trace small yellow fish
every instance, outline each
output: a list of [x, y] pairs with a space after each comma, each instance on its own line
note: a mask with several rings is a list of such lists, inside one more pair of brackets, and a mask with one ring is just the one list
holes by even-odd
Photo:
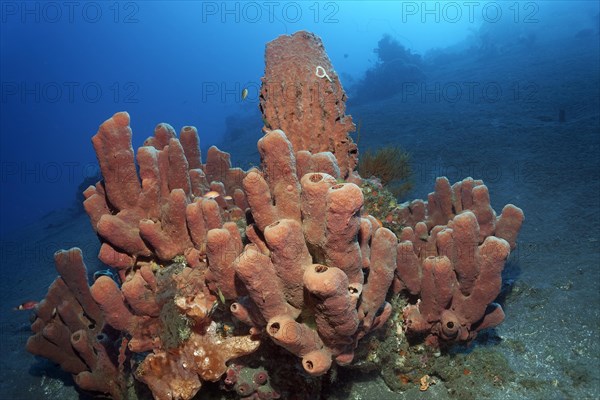
[[246, 88], [244, 88], [241, 93], [241, 99], [244, 100], [245, 100], [248, 95], [248, 89]]

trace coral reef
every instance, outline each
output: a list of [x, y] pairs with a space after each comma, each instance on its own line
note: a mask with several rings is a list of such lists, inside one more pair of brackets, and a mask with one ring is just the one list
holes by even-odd
[[[262, 165], [247, 172], [231, 167], [229, 155], [211, 146], [203, 164], [195, 127], [183, 127], [178, 138], [170, 125], [161, 123], [134, 155], [129, 115], [121, 111], [103, 123], [92, 140], [104, 179], [85, 190], [84, 206], [101, 241], [99, 259], [116, 269], [118, 278], [100, 274], [90, 287], [79, 249], [56, 253], [58, 277], [36, 309], [28, 351], [55, 361], [72, 374], [80, 387], [122, 399], [131, 387], [131, 376], [147, 385], [155, 399], [192, 399], [206, 381], [218, 382], [243, 398], [276, 398], [282, 393], [291, 393], [285, 382], [314, 382], [337, 366], [351, 365], [366, 336], [383, 328], [392, 314], [390, 292], [408, 295], [411, 301], [404, 309], [406, 333], [435, 347], [448, 343], [472, 341], [480, 330], [499, 324], [504, 316], [500, 307], [489, 308], [500, 290], [502, 265], [515, 243], [523, 217], [521, 210], [509, 204], [498, 218], [490, 205], [488, 190], [482, 182], [468, 178], [451, 186], [446, 178], [439, 178], [427, 201], [417, 200], [390, 207], [398, 236], [365, 211], [361, 179], [354, 171], [357, 152], [347, 134], [353, 127], [350, 118], [343, 115], [345, 96], [319, 39], [303, 31], [290, 37], [284, 36], [269, 44], [261, 104], [267, 123], [287, 128], [292, 133], [266, 127], [258, 145]], [[278, 349], [300, 377], [283, 379], [242, 360], [251, 359], [267, 346]], [[303, 77], [313, 83], [316, 66], [323, 68], [327, 88], [319, 101], [307, 101], [308, 92], [297, 91], [292, 102], [285, 102], [275, 94]], [[305, 140], [327, 143], [327, 148], [311, 148]], [[306, 115], [291, 112], [300, 106]], [[327, 140], [313, 140], [325, 134]]]

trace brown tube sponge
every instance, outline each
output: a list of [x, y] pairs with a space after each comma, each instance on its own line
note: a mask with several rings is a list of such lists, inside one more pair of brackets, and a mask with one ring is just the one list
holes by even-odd
[[356, 239], [360, 226], [360, 217], [359, 213], [363, 205], [364, 199], [361, 189], [357, 185], [350, 183], [333, 185], [327, 192], [326, 201], [327, 205], [326, 216], [326, 234], [324, 250], [326, 264], [342, 269], [348, 277], [349, 282], [362, 284], [364, 280], [362, 269], [362, 261], [359, 244]]
[[456, 252], [456, 259], [454, 263], [454, 267], [458, 281], [460, 282], [460, 291], [465, 295], [469, 294], [479, 273], [479, 265], [477, 257], [479, 238], [479, 226], [475, 214], [470, 211], [466, 211], [458, 215], [453, 219], [452, 224], [453, 235]]
[[283, 284], [285, 291], [285, 296], [288, 302], [297, 308], [302, 308], [304, 292], [303, 289], [303, 277], [305, 268], [312, 263], [312, 259], [305, 242], [302, 227], [299, 222], [291, 219], [281, 219], [267, 226], [264, 232], [264, 236], [271, 252], [271, 258], [277, 274]]
[[509, 204], [504, 207], [500, 216], [497, 222], [495, 236], [496, 236], [505, 240], [510, 244], [511, 250], [516, 249], [516, 240], [521, 226], [524, 220], [524, 214], [521, 209], [511, 204]]
[[397, 257], [396, 274], [408, 292], [412, 295], [417, 295], [421, 290], [422, 269], [420, 261], [415, 253], [413, 243], [409, 239], [398, 244], [397, 249]]
[[479, 242], [482, 242], [487, 237], [493, 234], [496, 228], [496, 214], [490, 204], [490, 198], [488, 188], [482, 184], [474, 187], [472, 192], [473, 200], [472, 212], [476, 215], [479, 226]]
[[248, 203], [252, 211], [252, 216], [260, 231], [264, 231], [266, 226], [276, 221], [278, 218], [277, 208], [273, 204], [273, 199], [267, 182], [262, 174], [257, 169], [251, 169], [246, 175], [242, 182]]
[[302, 364], [306, 372], [312, 376], [319, 376], [324, 374], [328, 371], [331, 366], [332, 362], [332, 356], [330, 352], [325, 348], [317, 350], [314, 350], [302, 357]]
[[371, 266], [367, 281], [363, 288], [361, 304], [358, 313], [363, 322], [363, 330], [369, 331], [378, 310], [385, 302], [385, 298], [393, 279], [396, 268], [396, 255], [397, 239], [393, 232], [386, 228], [379, 228], [374, 234], [371, 245]]
[[460, 337], [461, 328], [461, 324], [457, 315], [453, 311], [449, 310], [445, 310], [441, 313], [440, 322], [440, 335], [444, 340], [448, 340], [450, 341], [454, 340], [458, 337]]
[[197, 130], [194, 126], [185, 126], [181, 128], [179, 138], [180, 142], [185, 154], [186, 159], [189, 164], [189, 169], [198, 169], [202, 168], [201, 152], [200, 147], [199, 138]]
[[107, 196], [110, 200], [111, 205], [118, 211], [136, 206], [141, 187], [138, 178], [134, 161], [134, 154], [131, 142], [132, 132], [129, 125], [130, 119], [129, 114], [125, 112], [118, 112], [100, 126], [97, 134], [93, 136], [92, 141], [99, 163], [103, 178]]
[[148, 248], [140, 236], [139, 228], [136, 226], [139, 220], [139, 216], [134, 217], [136, 223], [131, 223], [123, 219], [128, 217], [126, 210], [118, 215], [104, 214], [99, 220], [96, 227], [98, 234], [115, 248], [122, 249], [122, 251], [130, 255], [138, 255], [149, 256], [153, 254]]
[[[490, 235], [478, 249], [478, 264], [480, 264], [480, 271], [472, 290], [469, 296], [465, 296], [460, 293], [456, 294], [452, 302], [452, 310], [461, 316], [464, 320], [470, 324], [474, 324], [484, 317], [487, 306], [497, 297], [501, 290], [502, 280], [501, 274], [504, 266], [505, 261], [510, 252], [510, 247], [507, 241]], [[459, 281], [462, 287], [462, 282]]]
[[446, 256], [439, 257], [428, 257], [423, 262], [423, 276], [421, 286], [421, 301], [418, 308], [424, 319], [428, 322], [438, 321], [443, 310], [449, 308], [453, 295], [454, 290], [457, 285], [455, 274], [450, 261]]
[[306, 288], [313, 296], [315, 318], [319, 334], [328, 347], [339, 348], [343, 345], [351, 343], [354, 334], [358, 326], [358, 318], [354, 300], [351, 294], [347, 277], [343, 271], [337, 268], [316, 264], [308, 266], [304, 275], [304, 284]]
[[244, 284], [248, 292], [249, 296], [256, 305], [266, 321], [278, 315], [290, 315], [297, 316], [298, 312], [286, 302], [283, 286], [269, 257], [261, 253], [255, 246], [249, 245], [235, 261], [234, 266], [238, 277]]
[[287, 315], [279, 315], [268, 320], [266, 331], [273, 341], [293, 354], [299, 357], [303, 357], [312, 352], [323, 348], [323, 343], [316, 331], [303, 324], [297, 322]]
[[280, 130], [266, 130], [264, 135], [258, 142], [258, 149], [261, 155], [263, 174], [269, 186], [270, 192], [277, 210], [279, 218], [286, 218], [300, 221], [300, 187], [296, 171], [296, 164], [292, 146], [284, 133]]
[[242, 243], [240, 238], [232, 235], [228, 229], [221, 228], [209, 230], [207, 236], [207, 249], [208, 265], [209, 271], [207, 275], [207, 280], [212, 291], [215, 293], [221, 292], [226, 299], [235, 299], [239, 296], [239, 292], [236, 286], [234, 261], [241, 252], [242, 248]]
[[191, 185], [188, 172], [189, 168], [188, 160], [186, 158], [183, 147], [178, 139], [172, 138], [169, 142], [167, 153], [169, 162], [168, 175], [167, 180], [168, 178], [169, 190], [171, 191], [175, 189], [182, 189], [187, 196], [191, 196]]
[[125, 304], [124, 297], [114, 281], [114, 280], [106, 276], [100, 276], [90, 288], [92, 296], [99, 306], [102, 311], [107, 322], [114, 328], [121, 331], [131, 332], [134, 327], [135, 317], [130, 311]]
[[437, 225], [445, 225], [454, 216], [452, 203], [453, 195], [451, 185], [446, 177], [437, 177], [435, 185], [435, 190], [428, 195], [428, 200], [427, 205], [428, 215], [427, 224], [429, 229], [430, 229]]
[[362, 261], [362, 268], [366, 270], [370, 268], [371, 262], [370, 258], [371, 256], [371, 246], [370, 246], [372, 235], [379, 227], [377, 226], [374, 227], [370, 219], [365, 217], [361, 217], [360, 222], [360, 228], [358, 238], [359, 243], [361, 251]]
[[170, 260], [178, 255], [182, 255], [187, 248], [192, 247], [192, 243], [189, 237], [186, 221], [186, 208], [188, 204], [187, 197], [183, 189], [178, 188], [172, 190], [161, 210], [161, 220], [157, 222], [148, 219], [144, 219], [139, 222], [140, 235], [148, 242], [152, 245], [155, 253], [161, 260]]
[[301, 209], [302, 213], [304, 234], [307, 241], [314, 248], [322, 246], [325, 240], [327, 204], [323, 199], [326, 198], [328, 190], [336, 184], [336, 179], [330, 175], [322, 173], [308, 173], [302, 177], [301, 182], [302, 189], [301, 198]]
[[103, 321], [102, 312], [92, 297], [88, 284], [87, 275], [87, 269], [84, 263], [82, 253], [80, 249], [75, 247], [68, 250], [57, 251], [54, 255], [54, 259], [57, 272], [60, 274], [70, 291], [84, 310], [87, 315], [98, 324], [102, 325]]

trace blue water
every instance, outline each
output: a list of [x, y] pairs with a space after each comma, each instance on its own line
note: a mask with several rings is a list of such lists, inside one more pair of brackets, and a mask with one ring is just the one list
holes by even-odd
[[[150, 1], [114, 2], [86, 2], [0, 1], [0, 240], [9, 244], [17, 232], [50, 214], [69, 208], [78, 210], [79, 187], [92, 181], [100, 173], [90, 140], [100, 124], [118, 111], [130, 112], [134, 149], [140, 146], [159, 122], [167, 122], [177, 129], [187, 124], [198, 127], [203, 155], [212, 144], [227, 149], [233, 125], [247, 127], [252, 138], [260, 137], [261, 119], [258, 107], [258, 92], [263, 74], [265, 44], [280, 35], [308, 29], [320, 36], [350, 98], [348, 111], [356, 122], [365, 119], [364, 132], [381, 135], [386, 129], [409, 133], [405, 141], [393, 138], [414, 154], [415, 162], [436, 164], [443, 151], [425, 162], [427, 142], [447, 142], [449, 147], [465, 139], [461, 136], [418, 137], [420, 127], [428, 124], [426, 116], [415, 122], [419, 106], [409, 115], [390, 103], [381, 107], [377, 101], [396, 98], [398, 104], [413, 104], [422, 96], [430, 100], [434, 92], [423, 92], [420, 84], [432, 78], [435, 63], [443, 70], [447, 90], [431, 109], [448, 116], [448, 131], [458, 122], [468, 126], [471, 121], [460, 116], [473, 114], [473, 103], [465, 98], [473, 87], [484, 100], [477, 116], [486, 115], [490, 131], [479, 131], [482, 148], [502, 135], [504, 144], [524, 135], [523, 131], [501, 129], [514, 115], [494, 113], [494, 81], [515, 96], [551, 105], [542, 114], [534, 107], [530, 118], [555, 123], [560, 119], [560, 109], [567, 109], [566, 121], [587, 117], [598, 126], [598, 112], [573, 103], [572, 92], [589, 88], [587, 105], [598, 103], [598, 80], [581, 80], [597, 73], [579, 75], [591, 58], [598, 65], [599, 6], [597, 1], [465, 2], [286, 2], [172, 2]], [[410, 55], [410, 64], [428, 73], [414, 76], [406, 82], [397, 82], [398, 66], [374, 50], [385, 35]], [[574, 151], [572, 174], [564, 174], [556, 188], [564, 194], [569, 188], [564, 176], [584, 176], [597, 184], [598, 175], [592, 171], [594, 157], [600, 157], [597, 141], [590, 140], [585, 160], [578, 160]], [[480, 92], [476, 74], [465, 75], [463, 70], [496, 71], [497, 80], [484, 79], [488, 92]], [[552, 43], [566, 43], [586, 60], [565, 59]], [[519, 64], [520, 56], [508, 57], [511, 53], [529, 56], [523, 76], [502, 73]], [[518, 184], [511, 193], [496, 194], [503, 203], [494, 205], [497, 211], [506, 202], [519, 203]], [[585, 209], [597, 218], [598, 192], [580, 194], [589, 200]], [[433, 186], [433, 172], [426, 182], [417, 181], [414, 196], [423, 197]], [[2, 254], [0, 269], [4, 277], [10, 275], [15, 254]], [[565, 130], [564, 148], [572, 148], [576, 133]], [[573, 203], [556, 206], [577, 213], [577, 199], [570, 199]], [[597, 283], [599, 271], [590, 265], [589, 281]], [[547, 98], [544, 88], [558, 86], [556, 97]], [[18, 304], [3, 304], [3, 321], [12, 318], [6, 311]], [[540, 147], [521, 147], [519, 153], [525, 157]], [[556, 154], [549, 151], [544, 165], [550, 169]], [[543, 75], [535, 70], [536, 59], [544, 60]], [[461, 101], [453, 101], [457, 86], [463, 90]], [[18, 302], [20, 297], [5, 293], [3, 299]], [[543, 79], [560, 75], [565, 84]], [[471, 174], [467, 169], [456, 174], [455, 180]], [[244, 87], [250, 92], [244, 101], [239, 95]], [[510, 110], [526, 110], [528, 105], [524, 102]], [[363, 136], [361, 147], [368, 147], [368, 136]], [[546, 60], [556, 58], [556, 71]], [[45, 281], [56, 275], [49, 268]], [[32, 259], [50, 261], [44, 254]], [[543, 221], [543, 214], [527, 221]], [[388, 144], [380, 136], [373, 142]]]
[[[593, 16], [597, 14], [597, 3], [589, 1], [577, 2], [525, 3], [518, 6], [491, 2], [475, 5], [409, 2], [313, 2], [161, 2], [32, 2], [2, 1], [1, 50], [0, 69], [2, 78], [1, 159], [2, 206], [0, 231], [3, 235], [69, 203], [80, 180], [96, 173], [94, 156], [89, 139], [100, 123], [117, 111], [126, 110], [132, 114], [135, 147], [141, 143], [159, 121], [167, 121], [174, 126], [196, 125], [201, 133], [203, 148], [219, 141], [225, 130], [224, 117], [233, 114], [256, 113], [257, 93], [263, 70], [263, 52], [265, 44], [279, 35], [307, 29], [321, 36], [331, 59], [342, 79], [356, 80], [378, 60], [373, 51], [379, 39], [386, 33], [414, 52], [424, 54], [430, 49], [458, 46], [483, 25], [506, 25], [501, 32], [511, 36], [523, 31], [535, 31], [538, 36], [570, 35], [583, 28], [595, 29]], [[248, 100], [242, 103], [238, 94], [244, 86], [250, 89]]]

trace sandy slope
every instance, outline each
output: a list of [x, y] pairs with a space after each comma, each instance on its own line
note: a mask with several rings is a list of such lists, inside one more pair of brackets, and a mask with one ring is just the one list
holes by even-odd
[[[400, 143], [413, 155], [416, 187], [409, 197], [424, 197], [432, 188], [435, 176], [446, 175], [453, 181], [469, 175], [484, 179], [490, 190], [492, 204], [498, 212], [504, 204], [511, 202], [524, 209], [526, 220], [519, 238], [519, 245], [505, 271], [506, 292], [503, 297], [507, 320], [495, 330], [501, 342], [489, 346], [503, 354], [516, 374], [512, 382], [489, 382], [482, 378], [478, 398], [513, 399], [594, 399], [600, 397], [600, 198], [600, 108], [598, 43], [565, 42], [533, 51], [520, 51], [482, 62], [476, 67], [467, 62], [462, 71], [455, 65], [441, 66], [429, 72], [430, 81], [440, 83], [441, 88], [468, 82], [490, 87], [497, 81], [504, 90], [498, 101], [472, 101], [464, 96], [461, 102], [438, 100], [433, 96], [402, 96], [352, 109], [355, 119], [362, 118], [361, 148]], [[381, 398], [401, 398], [386, 391], [382, 384], [369, 381], [353, 387], [353, 398], [371, 398], [368, 394], [378, 390]], [[433, 387], [430, 393], [411, 392], [406, 398], [446, 398], [444, 387]], [[566, 109], [566, 123], [558, 123], [558, 108]], [[523, 91], [523, 96], [514, 96], [517, 83]]]

